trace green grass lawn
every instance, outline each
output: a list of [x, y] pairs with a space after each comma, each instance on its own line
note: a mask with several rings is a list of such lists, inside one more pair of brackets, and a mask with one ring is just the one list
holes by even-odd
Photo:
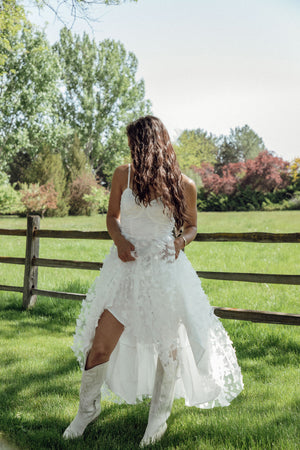
[[[0, 429], [4, 437], [24, 449], [137, 449], [147, 423], [149, 400], [135, 406], [104, 403], [102, 417], [88, 428], [83, 438], [68, 442], [63, 441], [61, 434], [76, 413], [81, 374], [70, 347], [80, 306], [80, 302], [39, 297], [36, 306], [31, 311], [22, 311], [22, 299], [20, 294], [0, 292], [0, 365]], [[229, 407], [203, 411], [184, 407], [182, 401], [175, 401], [167, 432], [160, 443], [152, 448], [172, 449], [299, 449], [300, 397], [300, 328], [291, 326], [259, 324], [229, 320], [222, 320], [233, 341], [244, 378], [245, 389]], [[196, 270], [204, 270], [300, 274], [300, 244], [210, 243], [193, 243], [187, 247], [186, 252]], [[202, 284], [213, 305], [295, 313], [299, 313], [300, 286], [294, 286], [203, 280]], [[275, 212], [199, 213], [198, 232], [237, 231], [300, 232], [300, 211]], [[41, 239], [39, 257], [102, 261], [112, 242]], [[39, 268], [39, 288], [85, 293], [97, 275], [95, 271]], [[85, 217], [49, 218], [41, 220], [41, 229], [105, 230], [105, 216]], [[25, 256], [25, 238], [0, 236], [0, 256]], [[0, 284], [22, 285], [24, 267], [0, 264]], [[26, 228], [26, 219], [0, 217], [0, 228]]]

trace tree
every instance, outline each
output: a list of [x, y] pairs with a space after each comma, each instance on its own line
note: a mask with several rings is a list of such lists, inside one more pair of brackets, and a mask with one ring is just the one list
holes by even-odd
[[275, 156], [266, 150], [259, 154], [256, 158], [246, 161], [245, 166], [245, 174], [241, 181], [241, 187], [249, 186], [254, 190], [265, 192], [271, 192], [277, 189], [286, 188], [291, 181], [289, 171], [289, 164], [281, 158]]
[[222, 166], [231, 163], [244, 162], [250, 159], [254, 159], [259, 153], [265, 149], [265, 146], [263, 141], [247, 124], [242, 127], [236, 127], [235, 129], [231, 129], [229, 136], [220, 136], [219, 149], [217, 156], [217, 161], [215, 167], [217, 173], [222, 174]]
[[204, 164], [199, 168], [193, 169], [200, 174], [203, 182], [204, 190], [208, 193], [232, 195], [239, 189], [248, 189], [265, 193], [270, 192], [287, 187], [290, 181], [289, 167], [288, 163], [281, 158], [275, 156], [267, 151], [263, 151], [255, 158], [246, 162], [230, 163], [223, 166], [221, 175], [215, 172], [215, 168], [210, 164]]
[[174, 149], [176, 153], [179, 164], [182, 170], [186, 171], [192, 167], [190, 166], [195, 166], [200, 167], [203, 162], [211, 163], [211, 164], [215, 163], [218, 149], [217, 144], [217, 138], [211, 134], [209, 134], [204, 130], [199, 128], [192, 130], [184, 130], [177, 139], [174, 145]]
[[236, 192], [238, 185], [239, 185], [245, 171], [245, 164], [241, 162], [236, 163], [230, 163], [222, 167], [222, 174], [221, 176], [214, 171], [214, 167], [210, 163], [205, 163], [199, 168], [194, 168], [195, 171], [199, 173], [202, 179], [204, 190], [208, 193], [212, 192], [216, 194], [222, 194], [231, 195]]
[[68, 149], [66, 153], [65, 162], [66, 174], [67, 182], [70, 184], [77, 178], [85, 173], [92, 173], [92, 169], [90, 165], [87, 157], [83, 150], [79, 139], [76, 132], [75, 132], [73, 141]]
[[57, 152], [53, 152], [48, 146], [43, 146], [38, 155], [33, 162], [27, 173], [27, 183], [46, 185], [52, 184], [57, 194], [55, 213], [50, 212], [53, 214], [62, 216], [68, 214], [68, 203], [65, 195], [66, 191], [66, 176], [62, 161], [61, 154]]
[[8, 173], [10, 183], [12, 184], [16, 183], [18, 188], [20, 184], [24, 183], [28, 183], [28, 172], [31, 165], [32, 161], [31, 157], [26, 151], [20, 150], [15, 155], [8, 165], [7, 170], [7, 175]]
[[229, 141], [235, 147], [237, 152], [240, 156], [240, 160], [245, 162], [249, 159], [254, 159], [261, 151], [265, 150], [265, 146], [263, 141], [247, 124], [242, 127], [236, 127], [233, 131], [233, 129], [230, 130]]
[[17, 0], [2, 0], [0, 7], [0, 72], [0, 76], [2, 76], [4, 72], [4, 66], [5, 62], [10, 54], [18, 51], [20, 47], [20, 43], [16, 40], [11, 38], [16, 38], [24, 23], [26, 22], [24, 10], [22, 6], [17, 4]]
[[227, 137], [225, 137], [221, 136], [220, 140], [221, 142], [218, 151], [215, 166], [215, 171], [220, 177], [222, 174], [222, 168], [227, 165], [231, 163], [238, 163], [240, 160], [240, 156], [232, 142], [231, 143]]
[[144, 100], [145, 91], [143, 80], [136, 81], [137, 59], [132, 52], [127, 53], [122, 43], [107, 39], [98, 44], [86, 34], [81, 37], [64, 28], [60, 34], [60, 40], [53, 47], [59, 58], [61, 66], [61, 85], [60, 100], [58, 104], [59, 113], [65, 123], [70, 125], [77, 134], [85, 152], [96, 173], [100, 176], [110, 177], [116, 165], [122, 163], [123, 159], [129, 152], [125, 130], [125, 124], [141, 115], [150, 112], [150, 102]]
[[9, 55], [4, 64], [4, 74], [0, 80], [0, 157], [3, 163], [9, 164], [19, 150], [26, 151], [32, 159], [39, 151], [41, 144], [46, 143], [52, 147], [57, 147], [62, 140], [68, 138], [69, 127], [61, 123], [56, 106], [58, 101], [58, 80], [60, 69], [58, 58], [53, 52], [43, 33], [28, 25], [19, 32], [18, 38], [22, 44], [18, 51]]

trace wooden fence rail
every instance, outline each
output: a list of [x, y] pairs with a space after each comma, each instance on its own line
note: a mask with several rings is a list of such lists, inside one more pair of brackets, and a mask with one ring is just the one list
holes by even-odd
[[[28, 308], [34, 306], [38, 295], [75, 300], [83, 300], [86, 295], [74, 293], [43, 290], [38, 288], [38, 267], [66, 268], [88, 270], [100, 270], [104, 263], [85, 261], [63, 260], [39, 258], [39, 238], [109, 240], [111, 239], [107, 231], [98, 231], [48, 230], [40, 230], [40, 216], [28, 216], [27, 223], [27, 230], [0, 229], [0, 235], [13, 236], [26, 236], [26, 251], [25, 258], [10, 257], [0, 256], [0, 263], [24, 265], [24, 279], [23, 286], [16, 286], [0, 285], [0, 290], [19, 292], [23, 293], [23, 308]], [[300, 243], [300, 233], [287, 233], [281, 234], [258, 232], [250, 232], [248, 233], [198, 233], [194, 241], [201, 242], [241, 242], [264, 243]], [[300, 325], [300, 315], [275, 312], [246, 310], [231, 308], [214, 307], [214, 312], [218, 317], [239, 320], [247, 320], [255, 322], [295, 325]], [[210, 279], [262, 283], [270, 283], [294, 285], [300, 285], [300, 275], [280, 274], [244, 273], [196, 271], [199, 277]]]
[[[255, 232], [249, 232], [245, 233], [198, 233], [194, 241], [207, 242], [245, 242], [268, 243], [300, 243], [300, 233], [277, 233]], [[88, 231], [66, 230], [41, 230], [37, 227], [34, 231], [34, 237], [52, 238], [75, 239], [109, 240], [111, 239], [107, 231]], [[20, 229], [0, 229], [0, 235], [21, 236], [26, 236], [26, 230]]]

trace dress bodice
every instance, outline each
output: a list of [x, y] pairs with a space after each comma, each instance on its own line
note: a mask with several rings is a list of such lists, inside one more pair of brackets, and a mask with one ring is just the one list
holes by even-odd
[[174, 219], [167, 209], [164, 210], [164, 206], [160, 198], [152, 200], [150, 204], [146, 206], [137, 203], [135, 196], [130, 187], [128, 187], [122, 192], [121, 203], [121, 229], [126, 238], [149, 240], [157, 239], [158, 240], [163, 239], [171, 235], [174, 227]]

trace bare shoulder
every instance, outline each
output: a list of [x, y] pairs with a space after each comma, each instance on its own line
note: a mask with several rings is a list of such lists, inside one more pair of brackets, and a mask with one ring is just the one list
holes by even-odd
[[127, 183], [128, 171], [128, 164], [123, 164], [125, 165], [121, 165], [116, 168], [113, 175], [113, 181], [114, 183], [118, 183], [120, 185], [126, 184]]
[[185, 191], [188, 195], [195, 195], [197, 192], [196, 186], [194, 181], [190, 178], [184, 174], [182, 172], [182, 179], [183, 187]]
[[124, 175], [125, 173], [127, 176], [128, 172], [128, 164], [123, 164], [125, 165], [121, 165], [117, 167], [116, 168], [114, 172], [114, 174], [116, 174], [120, 176]]

